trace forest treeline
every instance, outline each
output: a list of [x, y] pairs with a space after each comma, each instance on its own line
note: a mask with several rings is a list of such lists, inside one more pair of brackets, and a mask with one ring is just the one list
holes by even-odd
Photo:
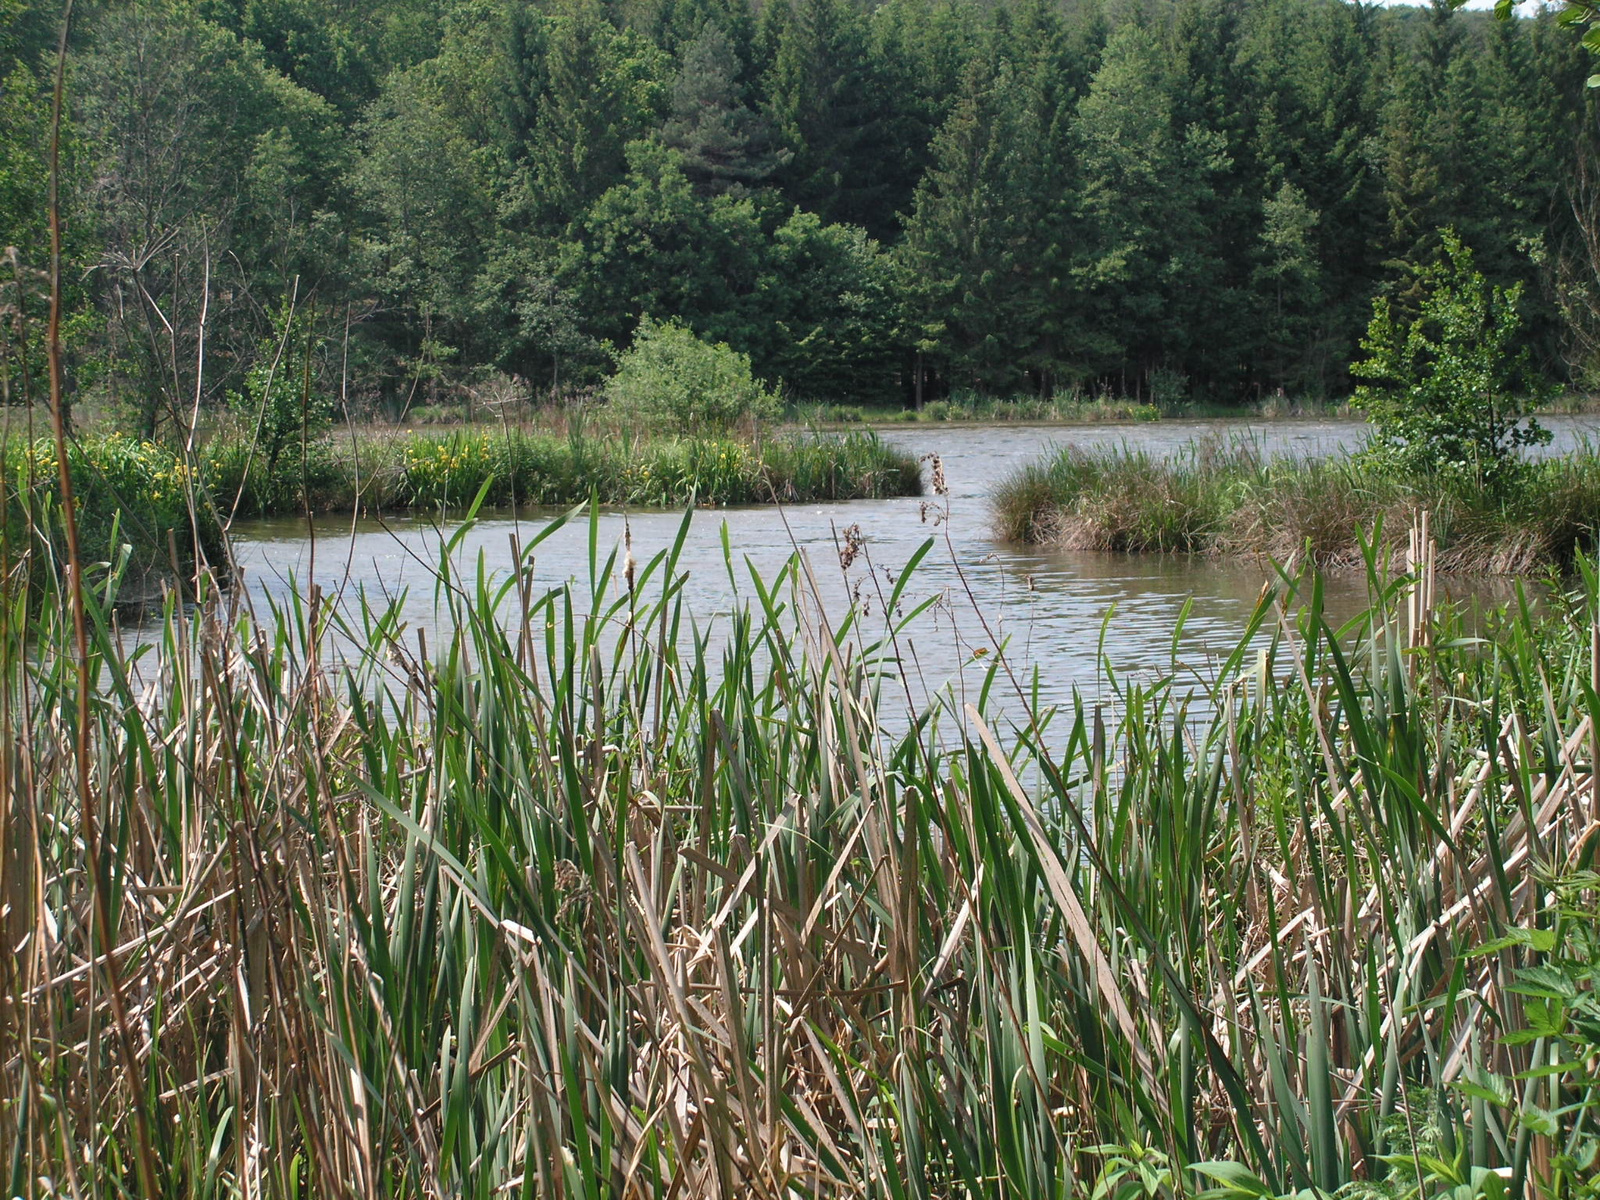
[[[79, 8], [70, 43], [63, 152], [69, 364], [74, 396], [99, 398], [148, 436], [200, 407], [256, 400], [291, 376], [323, 402], [386, 410], [500, 379], [526, 390], [583, 386], [602, 378], [646, 314], [748, 353], [758, 375], [800, 400], [909, 402], [956, 388], [1004, 395], [1078, 389], [1158, 401], [1342, 394], [1376, 293], [1404, 300], [1409, 280], [1454, 227], [1495, 283], [1524, 282], [1528, 335], [1547, 373], [1587, 375], [1591, 357], [1586, 52], [1548, 13], [1497, 22], [1489, 14], [1301, 0], [843, 0], [291, 0], [142, 0]], [[47, 252], [45, 163], [59, 6], [0, 0], [0, 235], [18, 251], [4, 271], [6, 388], [37, 385]]]

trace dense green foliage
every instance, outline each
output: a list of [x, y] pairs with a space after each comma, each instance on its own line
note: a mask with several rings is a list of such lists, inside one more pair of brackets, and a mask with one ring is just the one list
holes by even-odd
[[1432, 475], [1456, 489], [1467, 487], [1503, 495], [1527, 469], [1519, 450], [1550, 442], [1550, 433], [1528, 418], [1537, 381], [1530, 378], [1528, 350], [1519, 347], [1521, 325], [1518, 310], [1523, 285], [1490, 288], [1474, 266], [1472, 254], [1452, 231], [1445, 231], [1443, 259], [1419, 271], [1417, 312], [1407, 323], [1397, 318], [1392, 300], [1380, 297], [1362, 347], [1370, 356], [1350, 367], [1361, 383], [1352, 400], [1370, 419], [1376, 429], [1367, 453], [1382, 465], [1394, 466], [1413, 478]]
[[[73, 472], [81, 553], [87, 562], [116, 565], [125, 575], [124, 596], [133, 601], [158, 595], [163, 582], [172, 580], [171, 565], [186, 567], [201, 555], [218, 564], [222, 561], [220, 523], [214, 510], [204, 503], [200, 475], [168, 447], [116, 434], [69, 444], [69, 461]], [[13, 554], [32, 548], [53, 574], [64, 573], [67, 543], [59, 519], [59, 481], [54, 443], [12, 438], [0, 447], [0, 468], [6, 472], [0, 498], [0, 534]]]
[[[227, 568], [220, 532], [236, 518], [336, 512], [461, 511], [479, 500], [490, 505], [571, 505], [594, 497], [604, 504], [661, 507], [856, 500], [921, 494], [922, 484], [918, 461], [866, 431], [836, 436], [792, 434], [765, 438], [758, 446], [733, 436], [640, 435], [614, 427], [587, 433], [576, 424], [565, 435], [512, 429], [465, 429], [324, 439], [293, 448], [294, 464], [275, 471], [264, 467], [265, 448], [249, 426], [228, 430], [189, 459], [160, 444], [116, 434], [73, 442], [69, 451], [78, 503], [81, 544], [86, 561], [125, 564], [130, 598], [149, 598], [165, 581], [182, 580], [201, 559], [223, 574]], [[59, 565], [65, 553], [56, 515], [58, 477], [53, 443], [15, 440], [4, 449], [3, 535], [13, 549], [36, 544], [47, 562]]]
[[[1455, 227], [1494, 286], [1518, 285], [1537, 370], [1558, 376], [1568, 344], [1558, 276], [1583, 248], [1567, 192], [1584, 134], [1586, 51], [1547, 14], [1496, 23], [1490, 14], [1369, 8], [1326, 0], [1154, 0], [1139, 6], [1092, 0], [894, 0], [872, 7], [843, 0], [376, 0], [143, 0], [80, 7], [72, 42], [65, 149], [70, 375], [77, 403], [102, 401], [148, 437], [246, 394], [286, 321], [306, 322], [316, 388], [360, 411], [399, 413], [504, 375], [525, 390], [598, 384], [648, 313], [750, 357], [755, 375], [795, 400], [893, 404], [971, 389], [1002, 395], [1072, 390], [1158, 404], [1343, 393], [1375, 293], [1408, 313], [1416, 271], [1438, 257], [1440, 228]], [[58, 10], [44, 0], [5, 0], [0, 17], [0, 241], [18, 246], [22, 271], [4, 271], [6, 386], [37, 385], [48, 86]]]
[[517, 430], [463, 430], [362, 437], [352, 446], [336, 438], [322, 445], [302, 491], [285, 496], [271, 481], [277, 477], [244, 470], [245, 447], [231, 440], [209, 450], [207, 469], [214, 493], [224, 501], [239, 497], [238, 511], [247, 516], [299, 512], [308, 503], [313, 511], [463, 509], [481, 496], [490, 505], [570, 505], [594, 496], [606, 504], [663, 507], [867, 499], [920, 494], [922, 480], [916, 459], [861, 431], [837, 437], [796, 435], [768, 437], [758, 447], [733, 436], [641, 436], [613, 429], [590, 435], [575, 427], [565, 435]]
[[1342, 1196], [1354, 1200], [1579, 1200], [1593, 1195], [1597, 1111], [1593, 731], [1590, 635], [1600, 617], [1593, 571], [1548, 607], [1467, 622], [1428, 603], [1429, 577], [1374, 580], [1374, 608], [1336, 631], [1311, 575], [1263, 600], [1246, 638], [1213, 670], [1112, 682], [1101, 704], [1032, 714], [994, 644], [973, 706], [911, 701], [928, 657], [912, 565], [861, 559], [843, 583], [889, 590], [882, 608], [820, 617], [830, 584], [798, 555], [765, 581], [728, 562], [743, 598], [711, 625], [687, 601], [678, 542], [639, 564], [592, 526], [576, 579], [546, 589], [553, 544], [532, 528], [516, 575], [498, 580], [439, 546], [441, 631], [423, 644], [390, 607], [311, 596], [280, 607], [265, 625], [224, 597], [168, 611], [154, 641], [132, 656], [92, 596], [88, 722], [80, 723], [66, 602], [0, 610], [0, 735], [17, 750], [0, 803], [0, 934], [27, 953], [0, 955], [0, 1132], [14, 1196], [124, 1194], [151, 1197], [819, 1197], [1164, 1200]]
[[778, 411], [777, 397], [753, 378], [748, 357], [729, 348], [725, 343], [709, 344], [678, 323], [658, 323], [645, 316], [629, 349], [619, 356], [617, 370], [606, 385], [606, 398], [620, 416], [641, 418], [654, 424], [692, 434], [726, 431], [737, 422], [773, 417]]

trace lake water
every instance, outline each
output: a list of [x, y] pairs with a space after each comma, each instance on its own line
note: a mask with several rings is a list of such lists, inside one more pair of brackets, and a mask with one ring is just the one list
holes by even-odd
[[[1037, 670], [1043, 699], [1061, 702], [1075, 689], [1092, 698], [1109, 698], [1103, 663], [1122, 673], [1206, 672], [1235, 644], [1272, 569], [1264, 564], [1175, 556], [1061, 552], [1001, 543], [994, 538], [986, 496], [1007, 473], [1063, 444], [1136, 446], [1157, 454], [1175, 454], [1204, 437], [1248, 436], [1268, 455], [1320, 456], [1353, 446], [1366, 435], [1363, 423], [1347, 420], [1282, 420], [1270, 422], [1166, 421], [1150, 424], [1074, 426], [918, 426], [884, 432], [885, 439], [916, 455], [939, 454], [948, 483], [949, 496], [700, 511], [694, 516], [680, 564], [688, 573], [687, 610], [714, 637], [741, 596], [755, 603], [744, 563], [769, 579], [796, 548], [808, 555], [828, 608], [839, 614], [855, 590], [877, 609], [870, 571], [896, 573], [927, 537], [937, 541], [905, 592], [902, 609], [936, 596], [936, 606], [908, 629], [904, 646], [927, 689], [976, 687], [998, 641], [1005, 641], [1013, 665]], [[396, 598], [409, 625], [422, 628], [433, 645], [442, 616], [433, 577], [442, 537], [452, 531], [426, 519], [357, 520], [347, 517], [316, 520], [311, 538], [303, 518], [239, 524], [234, 549], [253, 598], [281, 600], [310, 579], [330, 593]], [[483, 516], [461, 540], [457, 561], [471, 569], [481, 556], [489, 572], [503, 574], [512, 567], [512, 537], [525, 544], [550, 516], [549, 512]], [[608, 510], [600, 517], [600, 559], [622, 540], [626, 520], [641, 565], [676, 538], [682, 513]], [[534, 576], [541, 589], [571, 578], [588, 579], [589, 524], [576, 520], [538, 547]], [[1550, 418], [1557, 452], [1600, 432], [1600, 417]], [[1335, 577], [1329, 582], [1330, 608], [1355, 611], [1366, 597], [1361, 579]], [[865, 552], [843, 573], [836, 546], [850, 526], [859, 526]], [[725, 523], [741, 594], [730, 584], [723, 548]], [[1190, 609], [1176, 646], [1173, 631], [1186, 604]]]

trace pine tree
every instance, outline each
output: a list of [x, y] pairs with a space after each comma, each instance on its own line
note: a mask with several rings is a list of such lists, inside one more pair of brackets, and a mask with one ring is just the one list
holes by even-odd
[[1184, 326], [1188, 344], [1183, 371], [1201, 385], [1234, 395], [1248, 382], [1255, 339], [1250, 314], [1250, 255], [1259, 230], [1263, 172], [1256, 158], [1256, 120], [1261, 108], [1255, 77], [1244, 56], [1244, 6], [1224, 0], [1192, 0], [1178, 8], [1173, 32], [1169, 89], [1172, 99], [1171, 123], [1177, 136], [1204, 131], [1221, 166], [1208, 174], [1203, 236], [1189, 251], [1206, 260], [1204, 296], [1173, 294], [1174, 318]]
[[1250, 278], [1260, 305], [1260, 319], [1252, 324], [1259, 329], [1263, 361], [1255, 376], [1273, 386], [1302, 390], [1315, 382], [1306, 377], [1307, 345], [1312, 340], [1323, 298], [1322, 269], [1318, 260], [1315, 233], [1320, 217], [1299, 188], [1286, 180], [1263, 204], [1262, 225]]
[[902, 254], [916, 281], [922, 348], [946, 358], [954, 376], [990, 391], [1010, 391], [1025, 386], [1048, 392], [1080, 353], [1066, 251], [1066, 198], [1070, 190], [1063, 125], [1070, 101], [1055, 58], [1054, 25], [1038, 11], [1019, 33], [1007, 20], [997, 20], [984, 51], [970, 62], [954, 109], [934, 140], [931, 164], [918, 190]]
[[[1299, 348], [1288, 360], [1268, 340], [1256, 386], [1293, 388], [1327, 396], [1348, 386], [1345, 372], [1369, 313], [1369, 297], [1382, 271], [1384, 221], [1379, 179], [1369, 159], [1377, 128], [1372, 81], [1375, 46], [1370, 13], [1353, 5], [1320, 4], [1308, 11], [1298, 0], [1268, 0], [1256, 11], [1245, 52], [1256, 77], [1263, 115], [1257, 124], [1255, 157], [1262, 171], [1263, 241], [1271, 240], [1265, 227], [1269, 205], [1285, 183], [1297, 189], [1317, 218], [1308, 235], [1319, 271], [1321, 300], [1309, 325], [1298, 330]], [[1276, 281], [1269, 290], [1256, 293], [1257, 306], [1264, 311], [1277, 311]]]
[[741, 66], [730, 40], [719, 24], [708, 23], [685, 51], [672, 94], [672, 114], [663, 130], [663, 141], [681, 153], [683, 170], [701, 194], [719, 194], [733, 188], [759, 185], [788, 159], [774, 144], [774, 132], [765, 117], [744, 104], [744, 90], [739, 81]]
[[665, 113], [667, 60], [659, 50], [637, 34], [618, 31], [607, 19], [597, 0], [563, 0], [563, 6], [549, 21], [544, 62], [544, 86], [527, 152], [533, 198], [545, 222], [558, 226], [580, 220], [590, 204], [627, 173], [625, 146], [654, 127]]

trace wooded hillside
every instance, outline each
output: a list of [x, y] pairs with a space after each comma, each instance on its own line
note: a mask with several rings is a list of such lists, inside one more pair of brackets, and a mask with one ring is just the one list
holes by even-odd
[[[144, 0], [78, 9], [69, 56], [65, 179], [72, 371], [78, 397], [100, 397], [148, 435], [191, 406], [253, 395], [286, 343], [307, 348], [319, 395], [396, 412], [417, 399], [500, 378], [536, 389], [593, 383], [647, 314], [731, 344], [792, 399], [898, 402], [956, 388], [1003, 394], [1076, 388], [1163, 401], [1341, 395], [1376, 293], [1398, 294], [1453, 226], [1495, 283], [1523, 281], [1535, 352], [1548, 374], [1588, 381], [1592, 267], [1583, 251], [1587, 60], [1576, 39], [1547, 15], [1496, 23], [1490, 14], [1366, 7], [1329, 0], [892, 0], [872, 8], [846, 0], [546, 0]], [[0, 0], [0, 235], [19, 250], [6, 272], [7, 352], [13, 394], [41, 331], [46, 257], [44, 157], [59, 10], [35, 0]]]

